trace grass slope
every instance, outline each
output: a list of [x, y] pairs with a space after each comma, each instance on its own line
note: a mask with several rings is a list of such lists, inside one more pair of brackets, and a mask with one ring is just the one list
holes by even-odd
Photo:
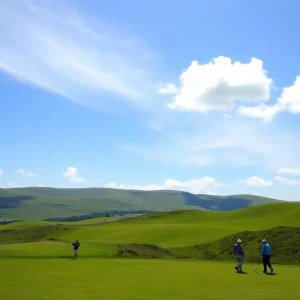
[[279, 200], [249, 195], [240, 195], [221, 197], [217, 196], [199, 195], [195, 195], [186, 192], [172, 191], [137, 191], [99, 188], [75, 189], [39, 188], [34, 187], [32, 188], [0, 189], [0, 216], [5, 219], [40, 220], [57, 217], [61, 218], [66, 217], [85, 215], [94, 212], [113, 210], [134, 211], [142, 210], [157, 211], [184, 210], [217, 210], [226, 211], [249, 207], [256, 205], [276, 202]]
[[241, 231], [254, 231], [272, 228], [280, 226], [300, 227], [300, 204], [296, 203], [282, 203], [278, 204], [270, 204], [229, 212], [184, 211], [164, 213], [158, 213], [135, 218], [100, 226], [78, 227], [59, 233], [56, 237], [63, 240], [71, 240], [75, 238], [79, 238], [83, 241], [89, 241], [105, 243], [137, 243], [154, 244], [163, 247], [174, 247], [191, 246], [216, 241], [222, 238]]
[[[246, 247], [247, 255], [250, 260], [257, 261], [261, 238], [267, 238], [272, 243], [279, 261], [294, 262], [300, 261], [299, 252], [300, 245], [298, 241], [300, 236], [300, 203], [275, 203], [228, 212], [190, 211], [181, 211], [157, 213], [123, 220], [110, 218], [111, 223], [103, 223], [101, 218], [98, 223], [86, 222], [76, 222], [64, 224], [45, 222], [19, 222], [0, 226], [0, 244], [31, 243], [32, 253], [44, 253], [38, 247], [45, 247], [40, 243], [36, 244], [32, 242], [50, 242], [65, 243], [70, 255], [72, 251], [70, 244], [74, 239], [79, 239], [82, 244], [81, 252], [83, 256], [93, 256], [95, 252], [101, 253], [103, 245], [108, 248], [112, 245], [118, 249], [118, 253], [123, 256], [127, 255], [152, 257], [173, 256], [194, 257], [208, 259], [232, 259], [231, 248], [239, 236], [244, 242]], [[0, 258], [4, 252], [9, 254], [10, 246], [13, 254], [18, 245], [0, 245]], [[61, 250], [59, 256], [65, 256], [67, 252]], [[112, 251], [110, 255], [116, 255], [116, 251]], [[154, 248], [150, 245], [155, 245], [161, 248]], [[291, 228], [277, 228], [284, 226]], [[58, 248], [63, 249], [61, 243]]]
[[167, 249], [170, 253], [177, 257], [208, 259], [211, 260], [233, 260], [234, 258], [232, 252], [233, 245], [238, 238], [242, 239], [246, 257], [246, 261], [256, 262], [260, 261], [261, 241], [263, 238], [267, 237], [268, 241], [272, 247], [273, 251], [272, 258], [272, 262], [279, 263], [287, 263], [298, 264], [300, 261], [300, 227], [295, 228], [293, 227], [280, 227], [271, 229], [256, 231], [246, 231], [237, 233], [211, 243], [196, 245], [192, 247], [173, 248]]
[[6, 272], [0, 272], [0, 293], [3, 300], [21, 299], [26, 300], [70, 300], [75, 298], [79, 300], [83, 299], [96, 300], [100, 299], [113, 300], [133, 300], [137, 299], [150, 300], [175, 300], [190, 299], [231, 300], [238, 297], [244, 300], [265, 300], [300, 299], [300, 293], [298, 279], [300, 275], [300, 268], [289, 266], [276, 266], [276, 276], [269, 276], [258, 274], [253, 271], [254, 266], [246, 264], [243, 269], [249, 274], [235, 274], [232, 264], [198, 261], [127, 259], [81, 259], [74, 261], [63, 259], [9, 259], [0, 261], [2, 269]]

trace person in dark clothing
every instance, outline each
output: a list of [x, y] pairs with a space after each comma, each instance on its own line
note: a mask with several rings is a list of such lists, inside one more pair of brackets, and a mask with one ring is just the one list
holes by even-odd
[[266, 239], [263, 239], [262, 242], [261, 255], [263, 262], [264, 269], [263, 273], [266, 274], [267, 274], [267, 265], [270, 269], [272, 274], [273, 272], [273, 268], [270, 261], [272, 253], [272, 249], [270, 245], [268, 243]]
[[75, 259], [77, 259], [78, 255], [78, 250], [80, 246], [80, 243], [77, 239], [76, 241], [72, 243], [73, 247], [74, 247], [74, 251]]
[[242, 273], [242, 265], [244, 261], [245, 253], [244, 255], [244, 250], [240, 239], [238, 239], [236, 244], [235, 244], [233, 248], [233, 252], [236, 257], [238, 263], [237, 264], [235, 267], [236, 271], [240, 273]]

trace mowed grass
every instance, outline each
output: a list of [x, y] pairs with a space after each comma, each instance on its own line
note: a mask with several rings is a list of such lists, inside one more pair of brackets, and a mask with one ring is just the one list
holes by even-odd
[[299, 279], [300, 273], [300, 268], [291, 266], [274, 266], [276, 275], [269, 276], [253, 272], [255, 265], [245, 264], [244, 269], [248, 274], [236, 274], [233, 268], [233, 264], [212, 262], [171, 260], [129, 259], [79, 259], [75, 261], [68, 259], [15, 259], [1, 259], [0, 288], [1, 300], [13, 300], [17, 299], [28, 300], [65, 300], [82, 299], [97, 300], [101, 299], [110, 300], [133, 300], [137, 299], [150, 300], [178, 300], [187, 299], [230, 300], [238, 298], [245, 300], [270, 300], [283, 299], [296, 300], [300, 299]]
[[[52, 258], [73, 257], [73, 248], [71, 243], [61, 242], [53, 242], [49, 241], [47, 242], [21, 243], [19, 244], [8, 244], [0, 245], [0, 258]], [[115, 245], [108, 244], [90, 243], [86, 243], [80, 247], [79, 254], [85, 257], [109, 257], [118, 253], [118, 247]]]

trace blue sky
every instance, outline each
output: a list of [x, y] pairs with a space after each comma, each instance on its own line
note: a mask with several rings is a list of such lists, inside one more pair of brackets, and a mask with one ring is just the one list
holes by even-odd
[[186, 190], [194, 193], [227, 194], [249, 193], [287, 200], [300, 200], [300, 138], [300, 63], [298, 58], [300, 47], [300, 20], [297, 15], [300, 8], [298, 1], [229, 1], [120, 1], [15, 1], [4, 0], [0, 13], [0, 187], [8, 188], [22, 186], [81, 187], [106, 187], [149, 190], [164, 189]]

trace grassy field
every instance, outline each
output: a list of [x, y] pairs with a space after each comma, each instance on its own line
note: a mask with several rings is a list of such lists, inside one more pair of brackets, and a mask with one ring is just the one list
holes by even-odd
[[[129, 300], [190, 299], [231, 300], [239, 296], [246, 300], [273, 299], [299, 299], [298, 278], [300, 274], [300, 203], [274, 203], [230, 212], [184, 211], [164, 212], [125, 219], [114, 218], [100, 218], [70, 223], [34, 221], [13, 223], [0, 226], [0, 298], [5, 300], [82, 299], [119, 299]], [[249, 261], [261, 261], [248, 259], [252, 255], [258, 256], [261, 238], [268, 238], [276, 254], [271, 257], [276, 275], [269, 276], [254, 272], [257, 266]], [[246, 254], [246, 261], [243, 268], [246, 274], [236, 274], [234, 269], [235, 259], [231, 253], [233, 245], [238, 237], [242, 239]], [[78, 238], [81, 243], [78, 260], [72, 260], [73, 250], [70, 243]], [[261, 264], [257, 271], [262, 272]]]
[[133, 300], [137, 299], [150, 300], [164, 300], [168, 299], [177, 300], [187, 299], [230, 300], [237, 298], [245, 300], [272, 300], [281, 299], [298, 300], [300, 296], [298, 279], [300, 275], [300, 268], [291, 266], [274, 266], [275, 275], [269, 276], [253, 272], [257, 265], [245, 264], [244, 270], [248, 274], [236, 274], [233, 268], [233, 264], [197, 261], [130, 259], [79, 259], [75, 261], [67, 259], [12, 259], [0, 260], [1, 269], [6, 271], [0, 272], [0, 290], [1, 300], [13, 300], [17, 299], [30, 300], [65, 300], [82, 299], [97, 300], [101, 299], [110, 300]]

